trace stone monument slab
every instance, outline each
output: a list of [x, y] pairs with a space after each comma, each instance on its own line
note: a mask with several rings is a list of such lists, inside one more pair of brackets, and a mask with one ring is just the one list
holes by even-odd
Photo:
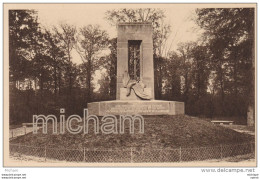
[[116, 100], [112, 101], [105, 101], [88, 103], [88, 108], [89, 114], [100, 116], [109, 115], [138, 115], [136, 114], [145, 115], [180, 115], [184, 114], [184, 102], [171, 101], [155, 100], [154, 95], [154, 76], [153, 53], [153, 39], [152, 41], [153, 32], [152, 23], [118, 23], [117, 52], [117, 71]]

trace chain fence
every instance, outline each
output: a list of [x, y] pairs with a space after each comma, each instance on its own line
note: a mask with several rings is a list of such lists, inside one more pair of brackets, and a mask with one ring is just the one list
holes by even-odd
[[146, 163], [153, 162], [151, 163], [161, 162], [159, 163], [168, 162], [197, 161], [207, 160], [214, 159], [220, 159], [228, 157], [233, 157], [238, 155], [253, 154], [255, 153], [255, 143], [243, 143], [245, 144], [227, 145], [221, 145], [213, 147], [186, 148], [166, 149], [131, 148], [122, 150], [114, 149], [97, 150], [85, 148], [79, 149], [53, 148], [47, 146], [39, 147], [30, 146], [18, 144], [10, 144], [9, 150], [11, 155], [20, 155], [22, 154], [28, 156], [39, 157], [47, 161], [48, 159], [52, 160], [67, 161], [76, 162], [103, 163], [107, 162], [116, 163]]

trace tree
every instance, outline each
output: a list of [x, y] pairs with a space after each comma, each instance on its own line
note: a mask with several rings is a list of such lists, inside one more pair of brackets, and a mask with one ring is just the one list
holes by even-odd
[[185, 110], [187, 114], [194, 115], [202, 115], [204, 116], [209, 115], [209, 110], [207, 105], [205, 105], [208, 100], [208, 94], [207, 90], [208, 88], [210, 71], [209, 67], [208, 52], [207, 47], [198, 44], [194, 42], [188, 42], [184, 43], [179, 43], [178, 46], [177, 51], [172, 51], [169, 55], [169, 57], [165, 59], [166, 64], [163, 71], [165, 71], [163, 79], [164, 83], [164, 90], [166, 99], [181, 101], [185, 101]]
[[164, 62], [163, 57], [164, 52], [165, 53], [166, 49], [165, 47], [167, 38], [168, 38], [170, 31], [170, 25], [164, 23], [164, 19], [165, 17], [163, 10], [154, 8], [148, 8], [128, 9], [125, 8], [117, 10], [114, 9], [106, 12], [106, 18], [112, 25], [116, 25], [117, 23], [124, 22], [148, 22], [152, 23], [153, 29], [153, 46], [154, 60], [155, 76], [155, 80], [154, 78], [155, 84], [155, 98], [159, 99], [161, 98], [162, 90], [162, 85], [163, 81], [162, 80], [163, 74], [162, 70]]
[[[46, 29], [39, 25], [37, 21], [37, 12], [28, 10], [9, 10], [9, 17], [10, 31], [9, 35], [10, 43], [9, 49], [10, 53], [10, 107], [10, 119], [11, 123], [30, 122], [33, 114], [59, 114], [59, 108], [66, 108], [66, 113], [71, 114], [82, 114], [82, 107], [85, 107], [84, 98], [79, 81], [80, 75], [80, 67], [73, 63], [72, 60], [71, 53], [74, 47], [76, 40], [76, 28], [65, 24], [53, 29]], [[21, 83], [22, 88], [19, 88]]]
[[59, 91], [60, 94], [61, 86], [60, 82], [61, 80], [61, 75], [58, 75], [62, 73], [62, 66], [64, 66], [64, 63], [63, 58], [65, 55], [65, 50], [60, 46], [61, 42], [57, 35], [49, 30], [46, 29], [44, 34], [46, 41], [46, 45], [45, 47], [47, 51], [46, 53], [47, 53], [50, 59], [50, 65], [51, 65], [53, 69], [53, 74], [52, 72], [54, 83], [54, 91], [55, 97]]
[[191, 74], [192, 72], [193, 83], [192, 83], [195, 90], [195, 94], [198, 99], [202, 97], [204, 95], [206, 95], [209, 81], [210, 70], [209, 67], [209, 57], [207, 51], [207, 47], [203, 46], [195, 45], [191, 51], [192, 65], [192, 69]]
[[182, 84], [181, 80], [183, 72], [182, 67], [183, 67], [183, 63], [182, 59], [176, 52], [172, 51], [169, 55], [169, 58], [165, 59], [167, 60], [166, 64], [167, 63], [165, 74], [165, 82], [164, 89], [166, 97], [167, 100], [180, 101], [182, 100], [182, 92], [183, 94], [182, 88]]
[[65, 49], [65, 58], [62, 59], [66, 60], [66, 63], [67, 67], [66, 74], [68, 77], [68, 89], [69, 95], [68, 95], [69, 97], [72, 92], [72, 88], [73, 84], [72, 77], [72, 58], [71, 53], [76, 43], [76, 27], [71, 25], [65, 24], [60, 24], [59, 28], [54, 28], [54, 30], [57, 36], [60, 40], [60, 45], [62, 49]]
[[[254, 18], [254, 8], [219, 8], [217, 9], [197, 9], [197, 24], [206, 31], [203, 36], [210, 50], [211, 56], [211, 60], [213, 69], [216, 73], [216, 83], [218, 83], [222, 104], [222, 111], [223, 115], [228, 113], [227, 109], [233, 111], [233, 113], [238, 114], [246, 115], [246, 109], [241, 106], [246, 105], [249, 110], [254, 104], [254, 90], [255, 86], [254, 81]], [[230, 95], [235, 100], [232, 108], [228, 109], [227, 105], [230, 101], [228, 99]], [[238, 99], [245, 99], [245, 102], [242, 102]]]
[[152, 23], [153, 29], [153, 38], [154, 52], [156, 55], [156, 53], [161, 56], [163, 49], [162, 45], [163, 46], [168, 35], [169, 35], [170, 29], [170, 25], [164, 23], [165, 14], [164, 14], [163, 10], [154, 8], [146, 8], [130, 9], [122, 8], [124, 9], [115, 10], [115, 9], [107, 11], [106, 14], [106, 18], [111, 24], [112, 25], [116, 25], [117, 23], [126, 22], [148, 22]]
[[106, 56], [103, 62], [103, 68], [106, 69], [107, 76], [105, 76], [104, 75], [103, 80], [100, 81], [100, 83], [106, 83], [106, 79], [109, 83], [108, 88], [109, 95], [111, 100], [116, 98], [116, 91], [117, 69], [117, 38], [113, 38], [108, 41], [108, 47], [110, 51], [110, 54]]
[[[10, 112], [11, 110], [10, 117], [11, 121], [26, 121], [31, 120], [31, 114], [35, 114], [39, 112], [43, 112], [44, 101], [41, 101], [42, 98], [38, 98], [38, 94], [35, 92], [38, 86], [40, 86], [40, 97], [42, 97], [42, 95], [44, 84], [47, 88], [47, 83], [46, 83], [49, 79], [49, 72], [48, 59], [45, 52], [43, 34], [41, 30], [37, 21], [37, 12], [32, 10], [9, 10], [9, 48], [10, 80], [12, 83], [16, 82], [25, 84], [26, 81], [29, 81], [29, 85], [21, 90], [16, 88], [10, 88]], [[34, 92], [32, 86], [33, 85], [32, 81], [34, 81], [34, 87], [35, 91]], [[38, 105], [40, 101], [42, 102], [41, 105]]]
[[97, 25], [93, 26], [94, 25], [89, 25], [80, 29], [79, 33], [78, 40], [77, 50], [81, 57], [83, 61], [83, 64], [86, 70], [86, 79], [87, 95], [87, 99], [89, 103], [91, 101], [92, 87], [91, 80], [92, 82], [92, 76], [94, 72], [98, 69], [101, 63], [102, 62], [98, 60], [98, 53], [106, 47], [107, 47], [108, 37], [108, 35], [106, 31], [99, 29], [101, 28]]
[[179, 53], [182, 60], [182, 69], [183, 69], [182, 73], [184, 81], [183, 90], [184, 102], [186, 103], [188, 102], [189, 94], [191, 87], [191, 80], [192, 76], [191, 73], [192, 65], [192, 61], [191, 56], [192, 50], [196, 45], [196, 43], [192, 42], [188, 42], [186, 43], [182, 43], [178, 44], [178, 48], [177, 50]]
[[30, 49], [31, 49], [33, 44], [36, 43], [34, 37], [37, 36], [39, 26], [38, 25], [36, 12], [32, 10], [9, 10], [9, 54], [10, 76], [10, 81], [18, 81], [16, 80], [22, 79], [29, 76], [29, 69], [30, 71], [29, 65], [30, 67], [29, 61], [30, 61], [32, 57], [30, 56], [32, 55]]

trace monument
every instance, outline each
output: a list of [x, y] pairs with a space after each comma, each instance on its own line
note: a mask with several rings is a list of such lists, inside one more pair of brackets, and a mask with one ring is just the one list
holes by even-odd
[[137, 114], [144, 115], [175, 115], [184, 114], [184, 102], [171, 101], [155, 100], [154, 93], [154, 76], [153, 53], [153, 40], [152, 42], [153, 29], [151, 23], [119, 23], [117, 29], [118, 29], [117, 44], [117, 79], [116, 100], [88, 103], [88, 108], [89, 114], [100, 116], [109, 115], [133, 115]]

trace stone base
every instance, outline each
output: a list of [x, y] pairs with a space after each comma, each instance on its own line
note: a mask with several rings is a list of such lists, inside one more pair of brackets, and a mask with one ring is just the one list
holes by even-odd
[[184, 114], [184, 102], [171, 101], [151, 100], [147, 101], [143, 100], [134, 100], [130, 101], [122, 100], [115, 100], [113, 101], [104, 101], [98, 102], [88, 103], [88, 111], [90, 115], [102, 116], [107, 115], [134, 115], [138, 114], [143, 115], [180, 115]]

